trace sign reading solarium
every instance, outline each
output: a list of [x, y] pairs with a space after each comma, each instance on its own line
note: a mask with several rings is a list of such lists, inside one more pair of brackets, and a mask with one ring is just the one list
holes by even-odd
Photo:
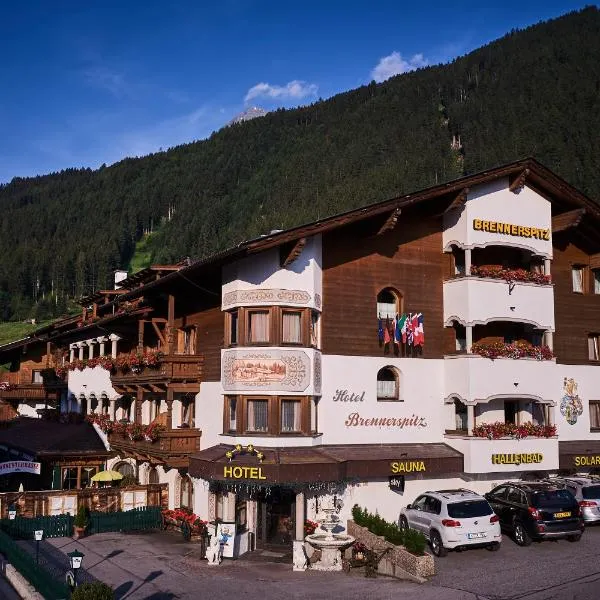
[[543, 460], [543, 455], [540, 453], [524, 453], [522, 454], [491, 454], [491, 461], [493, 465], [511, 465], [534, 464], [540, 464]]
[[546, 241], [550, 241], [550, 229], [527, 226], [517, 225], [507, 223], [477, 219], [473, 219], [473, 229], [479, 231], [509, 235], [527, 238], [533, 238]]

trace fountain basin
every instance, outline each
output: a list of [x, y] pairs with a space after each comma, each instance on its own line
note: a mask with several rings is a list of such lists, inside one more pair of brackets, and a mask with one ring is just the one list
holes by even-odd
[[332, 534], [329, 532], [326, 534], [319, 534], [315, 533], [305, 537], [305, 541], [316, 549], [321, 550], [321, 559], [311, 566], [312, 569], [326, 571], [342, 571], [342, 561], [341, 552], [353, 544], [355, 540], [354, 537], [344, 534]]

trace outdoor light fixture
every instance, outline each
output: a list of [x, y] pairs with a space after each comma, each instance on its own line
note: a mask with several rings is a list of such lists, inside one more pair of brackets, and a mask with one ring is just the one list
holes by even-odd
[[36, 542], [36, 563], [39, 564], [39, 544], [40, 542], [43, 538], [43, 530], [35, 530], [34, 533], [34, 538]]
[[73, 571], [74, 581], [74, 587], [78, 586], [77, 585], [77, 573], [82, 564], [82, 561], [85, 555], [77, 550], [72, 551], [74, 552], [66, 553], [70, 561], [70, 565]]
[[14, 505], [10, 505], [8, 509], [8, 516], [10, 520], [14, 520], [16, 518], [17, 510], [15, 505], [13, 504]]

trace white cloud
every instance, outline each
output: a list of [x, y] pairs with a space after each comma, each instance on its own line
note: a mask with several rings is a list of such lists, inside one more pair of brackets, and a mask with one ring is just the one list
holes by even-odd
[[428, 62], [421, 53], [413, 55], [410, 59], [405, 60], [399, 52], [392, 52], [391, 54], [380, 59], [378, 63], [371, 72], [371, 78], [379, 83], [384, 81], [393, 76], [417, 69], [418, 68], [426, 66]]
[[85, 81], [90, 85], [107, 91], [117, 98], [120, 98], [131, 93], [131, 86], [126, 80], [124, 74], [111, 69], [105, 66], [95, 66], [85, 70], [83, 74]]
[[262, 82], [257, 84], [249, 89], [245, 97], [245, 103], [258, 97], [284, 100], [292, 99], [297, 100], [312, 96], [316, 96], [318, 89], [318, 85], [298, 80], [294, 80], [289, 82], [284, 86], [273, 85]]

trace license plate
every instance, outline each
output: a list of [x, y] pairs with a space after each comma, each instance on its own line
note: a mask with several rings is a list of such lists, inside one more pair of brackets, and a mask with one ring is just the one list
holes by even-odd
[[558, 513], [555, 513], [554, 516], [556, 518], [564, 518], [569, 517], [571, 516], [571, 512], [562, 512]]
[[483, 533], [470, 533], [468, 534], [467, 535], [468, 539], [476, 539], [485, 538], [487, 534]]

